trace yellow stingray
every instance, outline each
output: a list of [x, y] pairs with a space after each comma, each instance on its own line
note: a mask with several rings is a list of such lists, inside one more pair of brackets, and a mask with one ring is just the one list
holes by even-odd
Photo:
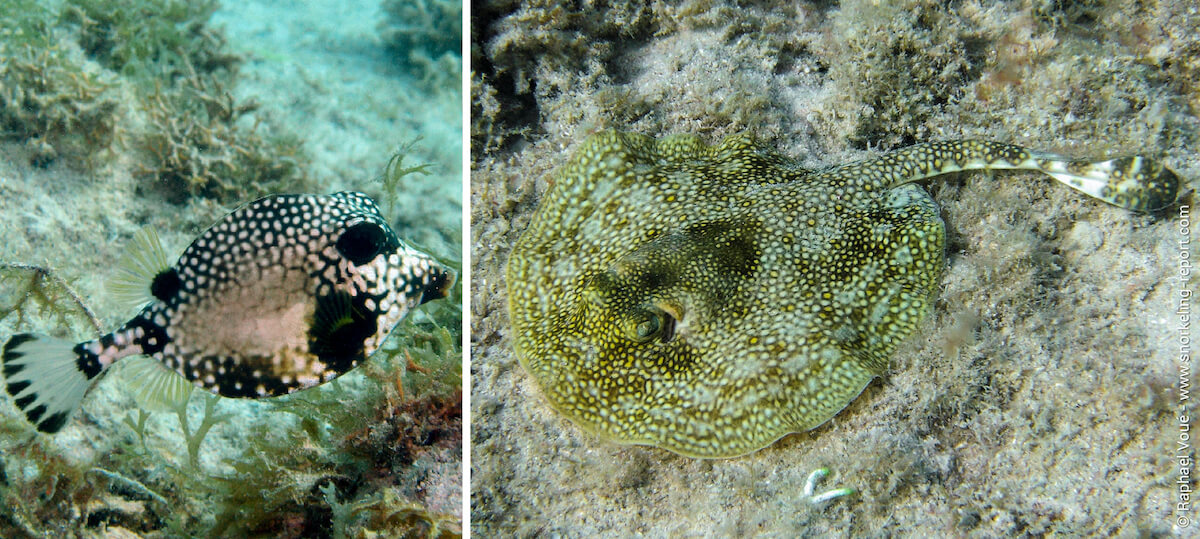
[[1088, 195], [1132, 211], [1152, 211], [1170, 205], [1177, 196], [1179, 178], [1156, 161], [1139, 156], [1088, 163], [993, 142], [962, 141], [919, 144], [863, 162], [812, 172], [737, 135], [711, 147], [691, 135], [659, 139], [608, 131], [589, 138], [557, 178], [529, 226], [514, 247], [507, 268], [509, 307], [515, 352], [552, 406], [589, 432], [623, 443], [652, 445], [693, 457], [730, 457], [758, 450], [787, 434], [817, 427], [842, 409], [887, 368], [890, 355], [929, 312], [944, 263], [945, 228], [934, 200], [913, 181], [967, 169], [1024, 169], [1040, 171]]

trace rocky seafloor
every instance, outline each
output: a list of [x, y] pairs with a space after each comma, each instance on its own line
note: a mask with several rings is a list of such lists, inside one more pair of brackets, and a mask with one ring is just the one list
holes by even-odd
[[[735, 3], [700, 1], [564, 6], [551, 2], [483, 2], [472, 7], [471, 174], [472, 269], [471, 308], [471, 527], [476, 536], [852, 536], [1165, 535], [1183, 532], [1176, 513], [1181, 372], [1196, 372], [1194, 360], [1180, 361], [1180, 293], [1195, 289], [1195, 279], [1179, 277], [1182, 242], [1191, 240], [1192, 191], [1200, 174], [1200, 12], [1190, 2], [897, 2]], [[1137, 153], [1160, 156], [1184, 178], [1186, 196], [1160, 215], [1136, 215], [1090, 200], [1034, 173], [965, 173], [928, 184], [947, 224], [947, 265], [933, 312], [892, 358], [889, 371], [832, 420], [810, 432], [794, 434], [756, 453], [734, 459], [698, 460], [647, 447], [617, 445], [584, 432], [552, 410], [512, 353], [504, 267], [510, 251], [554, 177], [587, 134], [610, 128], [656, 136], [693, 132], [712, 143], [743, 131], [812, 169], [839, 164], [922, 141], [980, 137], [1088, 159]], [[824, 465], [834, 471], [821, 485], [854, 487], [855, 495], [814, 506], [801, 492], [809, 472]]]

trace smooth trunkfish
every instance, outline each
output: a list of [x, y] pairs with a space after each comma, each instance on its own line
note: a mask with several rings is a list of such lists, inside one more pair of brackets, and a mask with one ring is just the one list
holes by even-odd
[[279, 396], [324, 383], [354, 368], [377, 349], [396, 325], [415, 305], [447, 296], [457, 276], [428, 255], [401, 242], [368, 196], [351, 191], [330, 195], [279, 195], [262, 198], [230, 213], [195, 239], [173, 265], [161, 256], [143, 256], [126, 273], [145, 275], [152, 297], [140, 312], [114, 332], [82, 343], [31, 333], [14, 334], [4, 345], [0, 359], [8, 393], [38, 431], [51, 433], [61, 430], [99, 376], [121, 358], [145, 354], [166, 368], [145, 383], [171, 388], [161, 377], [179, 378], [222, 396], [255, 398]]

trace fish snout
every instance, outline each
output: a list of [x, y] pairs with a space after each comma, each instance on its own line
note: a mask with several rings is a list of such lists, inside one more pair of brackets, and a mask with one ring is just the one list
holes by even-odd
[[419, 304], [423, 304], [430, 301], [447, 297], [457, 280], [457, 276], [456, 272], [450, 269], [439, 266], [433, 266], [427, 276]]

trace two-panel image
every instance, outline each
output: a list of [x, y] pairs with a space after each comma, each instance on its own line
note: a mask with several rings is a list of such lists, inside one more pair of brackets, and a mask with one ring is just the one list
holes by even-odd
[[1196, 534], [1192, 322], [1195, 261], [1191, 210], [1200, 172], [1200, 18], [1189, 2], [875, 1], [810, 2], [349, 0], [335, 1], [0, 0], [0, 537], [136, 538], [663, 537], [870, 537], [1191, 536]]

